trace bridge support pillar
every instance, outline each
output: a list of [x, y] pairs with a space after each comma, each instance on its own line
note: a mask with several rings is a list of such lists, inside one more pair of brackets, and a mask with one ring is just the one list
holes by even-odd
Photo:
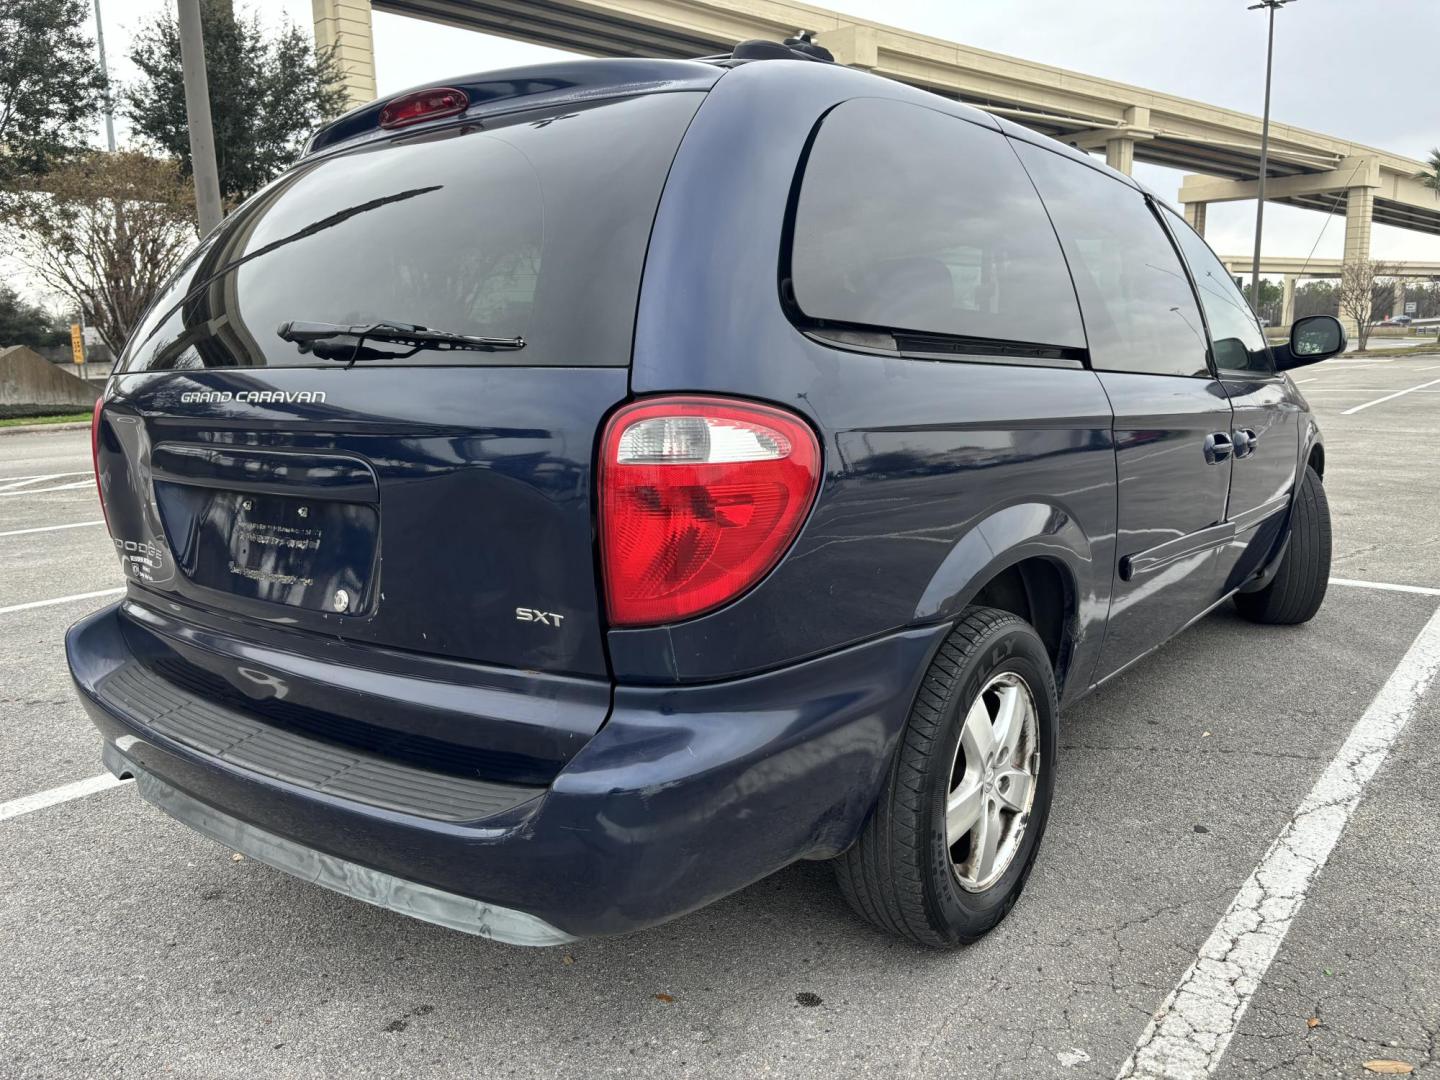
[[833, 54], [836, 63], [869, 70], [878, 66], [878, 35], [875, 27], [870, 25], [843, 24], [836, 29], [820, 33], [815, 40]]
[[1134, 162], [1135, 140], [1131, 138], [1121, 137], [1107, 140], [1105, 144], [1106, 164], [1110, 167], [1127, 175], [1131, 175]]
[[1132, 174], [1137, 136], [1147, 139], [1154, 137], [1150, 127], [1150, 109], [1145, 106], [1129, 106], [1125, 111], [1119, 134], [1105, 140], [1106, 165], [1128, 176]]
[[[1370, 258], [1374, 203], [1374, 188], [1366, 186], [1349, 188], [1347, 193], [1346, 218], [1342, 270]], [[1359, 329], [1354, 319], [1341, 312], [1341, 320], [1347, 334], [1353, 341], [1357, 338]]]
[[1295, 319], [1294, 307], [1295, 291], [1298, 278], [1297, 274], [1285, 274], [1283, 278], [1283, 296], [1280, 323], [1282, 327], [1287, 328], [1292, 325]]
[[318, 49], [332, 49], [341, 74], [341, 83], [346, 95], [346, 107], [352, 107], [372, 101], [377, 95], [373, 51], [373, 39], [370, 0], [312, 0], [315, 42]]
[[1392, 317], [1405, 314], [1406, 290], [1406, 281], [1402, 278], [1397, 278], [1394, 282], [1394, 299], [1393, 304]]
[[1374, 204], [1374, 193], [1371, 187], [1357, 187], [1347, 190], [1346, 223], [1343, 258], [1346, 264], [1368, 259], [1370, 254]]
[[1205, 233], [1207, 203], [1201, 202], [1188, 202], [1183, 204], [1185, 220], [1197, 233], [1203, 237]]

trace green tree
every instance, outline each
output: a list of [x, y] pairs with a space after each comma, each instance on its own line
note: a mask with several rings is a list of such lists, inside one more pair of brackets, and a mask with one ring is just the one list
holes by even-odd
[[1338, 286], [1336, 282], [1328, 280], [1318, 280], [1304, 283], [1297, 288], [1295, 296], [1295, 315], [1297, 319], [1305, 316], [1319, 314], [1338, 315]]
[[1440, 192], [1440, 148], [1435, 148], [1431, 153], [1428, 163], [1428, 172], [1422, 173], [1420, 178], [1423, 184], [1435, 190]]
[[[298, 155], [308, 134], [320, 123], [340, 113], [345, 101], [338, 66], [330, 50], [317, 52], [305, 31], [287, 20], [273, 37], [268, 37], [255, 14], [235, 15], [230, 0], [202, 0], [201, 7], [207, 76], [222, 198], [231, 203], [243, 200], [288, 166]], [[187, 178], [191, 170], [178, 26], [170, 4], [162, 13], [140, 27], [129, 56], [143, 76], [123, 90], [124, 109], [136, 136], [157, 151], [179, 160]]]
[[106, 83], [101, 75], [93, 42], [81, 31], [89, 8], [87, 0], [0, 0], [0, 196], [14, 190], [28, 177], [42, 175], [83, 149], [92, 119], [103, 103]]
[[35, 347], [57, 344], [66, 339], [58, 325], [58, 319], [40, 306], [26, 301], [16, 290], [6, 283], [0, 281], [0, 349], [14, 345], [25, 345]]
[[1256, 314], [1269, 321], [1270, 325], [1279, 325], [1283, 304], [1283, 286], [1262, 277], [1260, 281], [1259, 303], [1252, 294], [1251, 282], [1248, 277], [1242, 282], [1237, 278], [1237, 284], [1241, 284], [1243, 294]]

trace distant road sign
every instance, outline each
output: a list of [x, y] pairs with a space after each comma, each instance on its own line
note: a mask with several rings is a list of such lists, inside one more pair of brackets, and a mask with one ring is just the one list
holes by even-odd
[[85, 362], [85, 351], [82, 327], [80, 323], [71, 323], [72, 360], [76, 364], [82, 366]]
[[1418, 310], [1418, 301], [1407, 301], [1404, 305], [1404, 313], [1408, 315], [1414, 315]]

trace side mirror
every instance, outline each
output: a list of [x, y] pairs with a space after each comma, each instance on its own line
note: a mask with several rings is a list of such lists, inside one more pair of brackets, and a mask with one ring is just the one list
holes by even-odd
[[1302, 318], [1293, 323], [1289, 343], [1274, 350], [1277, 370], [1289, 370], [1315, 363], [1344, 351], [1348, 342], [1344, 329], [1337, 318], [1327, 315], [1315, 315]]

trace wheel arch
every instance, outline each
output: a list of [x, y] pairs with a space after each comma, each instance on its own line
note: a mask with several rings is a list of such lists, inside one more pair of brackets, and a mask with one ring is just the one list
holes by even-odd
[[1325, 451], [1320, 429], [1311, 416], [1304, 432], [1300, 458], [1300, 474], [1297, 478], [1296, 488], [1298, 492], [1299, 481], [1306, 466], [1314, 469], [1323, 480], [1325, 464]]
[[1077, 521], [1062, 507], [1044, 503], [1020, 503], [991, 513], [957, 541], [930, 581], [914, 613], [917, 621], [957, 618], [968, 605], [979, 604], [1014, 613], [1034, 626], [1049, 653], [1059, 691], [1075, 668], [1075, 652], [1082, 635], [1081, 599], [1092, 595], [1091, 568], [1094, 564], [1089, 540]]

